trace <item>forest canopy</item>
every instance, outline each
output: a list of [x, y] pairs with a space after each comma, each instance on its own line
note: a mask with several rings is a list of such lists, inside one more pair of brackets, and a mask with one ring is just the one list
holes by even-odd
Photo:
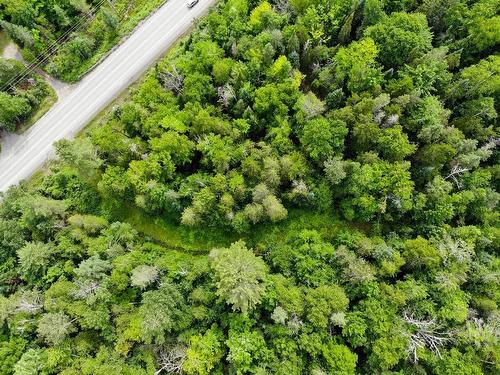
[[6, 192], [0, 205], [0, 373], [5, 374], [297, 374], [413, 374], [466, 375], [497, 374], [500, 370], [500, 238], [499, 215], [500, 181], [498, 112], [500, 96], [500, 4], [495, 0], [365, 0], [281, 0], [271, 1], [223, 0], [110, 111], [76, 140], [56, 143], [58, 159], [36, 178]]

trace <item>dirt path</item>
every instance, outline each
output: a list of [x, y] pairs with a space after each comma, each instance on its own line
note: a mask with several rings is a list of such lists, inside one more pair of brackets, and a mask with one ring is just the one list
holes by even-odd
[[[48, 84], [53, 88], [57, 95], [59, 100], [64, 98], [70, 94], [73, 90], [76, 85], [72, 85], [58, 80], [50, 76], [46, 73], [40, 69], [36, 69], [36, 73], [43, 77]], [[19, 61], [26, 65], [26, 63], [23, 58], [17, 46], [11, 41], [4, 49], [2, 53], [2, 57], [9, 59], [14, 59]]]

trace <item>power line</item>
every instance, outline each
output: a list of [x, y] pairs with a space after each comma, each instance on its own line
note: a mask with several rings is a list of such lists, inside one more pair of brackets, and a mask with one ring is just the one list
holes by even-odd
[[81, 26], [86, 22], [92, 19], [91, 16], [106, 0], [99, 0], [99, 2], [95, 5], [87, 12], [69, 29], [55, 41], [51, 45], [46, 48], [44, 52], [37, 56], [35, 61], [26, 66], [24, 70], [4, 84], [0, 91], [4, 91], [10, 87], [14, 87], [25, 78], [28, 76], [31, 71], [39, 66], [43, 63], [55, 52], [59, 49], [63, 42], [73, 31]]
[[37, 67], [43, 63], [49, 58], [51, 54], [51, 50], [57, 51], [60, 46], [66, 37], [85, 22], [89, 20], [92, 14], [105, 0], [100, 0], [100, 2], [90, 9], [85, 15], [80, 18], [76, 24], [75, 24], [54, 42], [46, 48], [46, 51], [38, 56], [35, 61], [26, 66], [24, 70], [20, 73], [7, 82], [1, 90], [5, 90], [10, 86], [15, 86], [22, 80], [27, 77], [31, 70]]

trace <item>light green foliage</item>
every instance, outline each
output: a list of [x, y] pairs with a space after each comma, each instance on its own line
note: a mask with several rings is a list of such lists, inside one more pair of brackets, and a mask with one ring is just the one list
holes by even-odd
[[428, 96], [420, 100], [412, 107], [410, 109], [405, 125], [410, 129], [416, 132], [419, 139], [426, 143], [433, 143], [442, 140], [446, 140], [447, 134], [445, 130], [445, 126], [447, 123], [450, 111], [445, 109], [439, 99], [433, 96]]
[[62, 342], [74, 328], [68, 316], [61, 312], [55, 313], [48, 313], [43, 315], [38, 322], [38, 326], [37, 331], [38, 335], [42, 338], [48, 343], [52, 345], [57, 345], [62, 343]]
[[331, 286], [321, 286], [315, 289], [309, 290], [305, 299], [307, 306], [308, 313], [307, 311], [308, 320], [314, 325], [320, 327], [326, 327], [329, 321], [330, 316], [334, 313], [342, 311], [346, 308], [349, 302], [342, 288], [333, 285]]
[[375, 161], [372, 163], [360, 165], [354, 164], [348, 174], [349, 178], [348, 185], [346, 190], [352, 195], [352, 199], [343, 201], [346, 216], [351, 218], [355, 216], [364, 220], [369, 220], [378, 214], [383, 214], [393, 212], [395, 213], [407, 211], [412, 207], [412, 199], [413, 183], [408, 172], [409, 166], [407, 163], [390, 163], [383, 161]]
[[431, 48], [432, 35], [428, 27], [426, 19], [423, 14], [416, 13], [412, 14], [402, 13], [393, 13], [379, 23], [366, 29], [364, 34], [368, 37], [373, 39], [379, 50], [379, 59], [386, 67], [397, 67], [414, 59], [421, 56]]
[[87, 233], [91, 235], [95, 235], [97, 234], [108, 225], [107, 221], [103, 218], [98, 216], [88, 215], [74, 215], [68, 218], [68, 223], [75, 227], [83, 229]]
[[90, 179], [94, 178], [98, 168], [102, 165], [102, 160], [98, 156], [95, 148], [89, 139], [84, 139], [71, 142], [66, 140], [62, 140], [57, 143], [55, 147], [59, 157], [63, 162], [72, 167], [85, 179]]
[[478, 63], [470, 66], [463, 69], [458, 76], [455, 84], [450, 87], [450, 95], [454, 97], [473, 97], [481, 95], [489, 95], [495, 93], [497, 93], [500, 88], [500, 56], [495, 55], [491, 55]]
[[249, 26], [256, 31], [261, 31], [266, 27], [270, 26], [277, 21], [278, 16], [273, 10], [271, 4], [266, 1], [263, 1], [251, 11], [249, 22]]
[[419, 90], [424, 94], [430, 94], [434, 92], [443, 92], [452, 79], [453, 75], [449, 70], [454, 64], [450, 55], [447, 47], [440, 47], [431, 50], [423, 56], [415, 60], [411, 65], [407, 65], [400, 71], [399, 75], [401, 83], [405, 82], [404, 85], [408, 85], [410, 83], [405, 81], [411, 80], [411, 84], [409, 86], [415, 90]]
[[212, 84], [210, 76], [200, 73], [194, 73], [188, 76], [183, 82], [182, 97], [185, 102], [198, 102], [210, 99], [215, 96], [215, 90]]
[[357, 355], [351, 352], [347, 346], [341, 345], [337, 345], [330, 342], [323, 348], [322, 352], [324, 357], [327, 364], [327, 369], [328, 373], [337, 374], [350, 374], [352, 375], [356, 373], [355, 368], [356, 370]]
[[477, 359], [474, 355], [470, 349], [466, 353], [462, 353], [456, 349], [451, 349], [450, 351], [445, 353], [442, 359], [438, 362], [436, 370], [436, 374], [441, 375], [450, 375], [454, 374], [461, 375], [469, 374], [474, 375], [479, 375], [483, 374], [483, 372], [477, 363]]
[[310, 120], [319, 116], [325, 111], [325, 106], [323, 102], [312, 92], [308, 92], [307, 94], [301, 95], [296, 104], [298, 110], [297, 115], [297, 120], [301, 122]]
[[266, 346], [264, 338], [260, 333], [255, 331], [251, 332], [247, 331], [241, 332], [229, 331], [229, 338], [226, 343], [229, 349], [227, 359], [231, 366], [241, 372], [256, 371], [256, 365], [265, 358], [266, 352]]
[[182, 369], [186, 374], [201, 375], [209, 375], [215, 367], [219, 364], [223, 355], [221, 339], [219, 330], [211, 329], [200, 335], [191, 337], [190, 341], [190, 345], [186, 353], [186, 358], [182, 365]]
[[380, 70], [375, 61], [378, 54], [378, 50], [373, 40], [369, 38], [357, 42], [353, 42], [347, 47], [340, 48], [334, 58], [335, 73], [337, 80], [341, 83], [347, 80], [347, 88], [354, 93], [373, 90], [379, 86], [382, 80], [382, 75]]
[[474, 52], [487, 50], [500, 43], [500, 34], [499, 30], [500, 26], [500, 18], [498, 10], [498, 4], [491, 0], [482, 0], [474, 4], [471, 9], [472, 20], [468, 26], [468, 30], [470, 34], [470, 40], [469, 42]]
[[336, 120], [330, 121], [324, 118], [318, 118], [309, 121], [304, 124], [303, 132], [300, 138], [301, 143], [309, 156], [315, 161], [321, 161], [333, 156], [334, 154], [343, 151], [344, 139], [347, 134], [347, 129], [345, 125], [342, 121]]
[[14, 366], [19, 359], [23, 354], [26, 348], [26, 341], [20, 338], [14, 338], [16, 339], [2, 341], [0, 344], [0, 369], [1, 373], [6, 374], [12, 373]]
[[409, 143], [408, 137], [402, 130], [402, 126], [397, 125], [392, 128], [384, 130], [382, 134], [378, 137], [377, 141], [378, 147], [382, 156], [386, 159], [392, 161], [401, 161], [411, 154], [415, 151], [417, 147]]
[[267, 267], [261, 258], [255, 256], [251, 250], [247, 249], [244, 243], [240, 241], [233, 244], [229, 248], [215, 249], [210, 253], [211, 265], [215, 273], [214, 276], [217, 288], [217, 293], [224, 301], [232, 306], [234, 310], [239, 310], [245, 314], [251, 310], [259, 303], [265, 288], [262, 282], [265, 278], [267, 273]]
[[267, 76], [270, 81], [281, 82], [285, 80], [290, 77], [292, 71], [292, 67], [290, 63], [285, 56], [280, 56], [270, 67], [267, 72]]
[[23, 71], [23, 64], [16, 60], [0, 58], [0, 87], [2, 87], [11, 81], [16, 76]]
[[381, 21], [382, 19], [386, 17], [386, 13], [384, 12], [383, 5], [383, 1], [379, 0], [365, 0], [363, 8], [363, 19], [361, 29], [364, 29], [369, 26], [374, 25]]
[[139, 266], [133, 269], [131, 276], [131, 285], [144, 289], [145, 288], [157, 280], [159, 275], [156, 267], [152, 266], [142, 265], [144, 266]]
[[19, 259], [20, 270], [25, 277], [29, 279], [41, 276], [47, 269], [54, 251], [52, 245], [39, 242], [32, 242], [28, 243], [17, 251], [18, 261]]
[[432, 246], [428, 241], [421, 237], [417, 237], [416, 239], [406, 241], [403, 253], [407, 263], [409, 266], [418, 269], [424, 267], [432, 269], [440, 264], [441, 260], [439, 253], [436, 247]]
[[46, 355], [42, 349], [28, 349], [22, 356], [16, 364], [15, 363], [13, 374], [16, 375], [27, 375], [38, 374], [44, 371], [45, 367]]
[[4, 92], [0, 92], [0, 129], [4, 129], [10, 131], [15, 130], [17, 125], [24, 119], [26, 118], [31, 108], [27, 99], [20, 97], [12, 96]]
[[283, 220], [287, 215], [287, 210], [275, 196], [271, 195], [267, 195], [262, 201], [262, 205], [265, 212], [268, 217], [269, 217], [270, 221], [275, 222]]

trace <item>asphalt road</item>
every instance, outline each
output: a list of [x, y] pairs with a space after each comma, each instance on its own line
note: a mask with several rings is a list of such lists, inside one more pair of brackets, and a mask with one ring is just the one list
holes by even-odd
[[82, 129], [102, 110], [125, 89], [136, 80], [181, 36], [189, 29], [194, 19], [203, 15], [216, 0], [200, 0], [198, 4], [189, 10], [184, 0], [168, 0], [168, 2], [136, 29], [126, 41], [112, 53], [94, 70], [75, 86], [71, 94], [57, 102], [54, 107], [26, 132], [22, 136], [10, 135], [3, 138], [0, 159], [0, 191], [5, 191], [10, 187], [29, 177], [53, 155], [53, 143], [64, 138], [72, 138]]

